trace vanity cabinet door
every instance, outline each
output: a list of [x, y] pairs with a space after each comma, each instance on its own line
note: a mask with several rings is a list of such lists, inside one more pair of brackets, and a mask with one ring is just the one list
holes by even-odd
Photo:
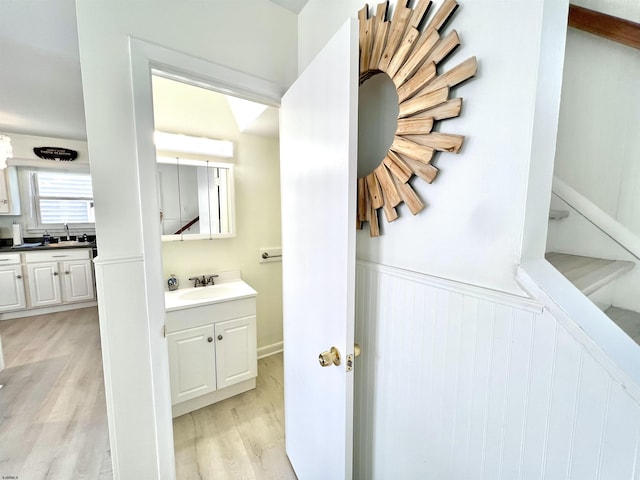
[[95, 292], [93, 284], [93, 274], [91, 261], [87, 260], [79, 261], [66, 261], [61, 263], [61, 274], [63, 293], [63, 298], [64, 302], [73, 302], [90, 301], [95, 299]]
[[33, 307], [40, 307], [60, 304], [62, 301], [59, 277], [59, 267], [58, 262], [41, 263], [27, 264], [27, 269], [30, 298], [30, 305]]
[[18, 265], [9, 265], [5, 267], [0, 267], [0, 312], [4, 312], [25, 309], [26, 307], [24, 284], [22, 273], [22, 268], [19, 263]]
[[256, 315], [215, 323], [217, 378], [217, 388], [221, 389], [257, 376]]
[[214, 336], [214, 325], [207, 325], [172, 333], [167, 336], [169, 357], [170, 377], [172, 404], [176, 404], [212, 392], [216, 390], [216, 360]]

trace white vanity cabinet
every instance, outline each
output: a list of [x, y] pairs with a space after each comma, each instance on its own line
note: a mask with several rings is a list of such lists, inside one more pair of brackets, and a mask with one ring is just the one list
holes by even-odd
[[196, 306], [167, 312], [166, 321], [173, 416], [178, 416], [254, 388], [257, 374], [256, 301], [253, 297]]
[[23, 274], [20, 255], [19, 253], [8, 253], [6, 254], [0, 254], [0, 312], [12, 311], [26, 309], [26, 304]]
[[91, 262], [91, 249], [71, 249], [49, 250], [25, 253], [24, 256], [27, 272], [30, 307], [43, 307], [76, 302], [91, 301], [95, 299], [95, 294], [93, 272]]

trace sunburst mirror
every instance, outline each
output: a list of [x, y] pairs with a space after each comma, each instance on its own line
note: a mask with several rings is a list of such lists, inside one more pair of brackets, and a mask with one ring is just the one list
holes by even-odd
[[417, 0], [414, 8], [408, 8], [406, 0], [400, 0], [396, 5], [392, 19], [387, 19], [389, 1], [378, 4], [374, 16], [369, 16], [368, 4], [359, 11], [360, 86], [375, 75], [384, 74], [393, 82], [398, 98], [398, 115], [397, 124], [391, 145], [381, 161], [375, 168], [358, 179], [357, 228], [362, 229], [363, 223], [367, 221], [372, 238], [381, 235], [377, 211], [382, 209], [388, 223], [398, 218], [397, 208], [403, 201], [414, 216], [424, 208], [424, 204], [410, 185], [410, 180], [415, 176], [431, 184], [439, 172], [432, 162], [436, 151], [458, 153], [464, 140], [464, 136], [434, 131], [437, 122], [459, 116], [463, 98], [449, 98], [450, 89], [475, 75], [477, 68], [476, 57], [471, 57], [446, 72], [439, 72], [438, 66], [461, 44], [456, 30], [441, 36], [440, 31], [458, 8], [456, 0], [445, 0], [426, 23], [431, 4], [431, 0]]

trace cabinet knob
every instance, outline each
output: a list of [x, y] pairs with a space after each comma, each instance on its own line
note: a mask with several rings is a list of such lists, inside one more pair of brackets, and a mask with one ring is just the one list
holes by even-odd
[[223, 338], [223, 335], [218, 335], [217, 339], [220, 340], [224, 339]]
[[58, 272], [53, 272], [53, 274], [54, 276], [58, 276]]
[[71, 274], [70, 273], [70, 271], [65, 271], [64, 273], [67, 275]]
[[18, 279], [21, 279], [22, 277], [22, 275], [16, 275], [17, 280]]
[[213, 339], [212, 337], [208, 337], [207, 341], [210, 343], [214, 340]]

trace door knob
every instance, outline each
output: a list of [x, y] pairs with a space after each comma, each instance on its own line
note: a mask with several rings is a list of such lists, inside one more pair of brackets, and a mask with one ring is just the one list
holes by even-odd
[[337, 366], [340, 365], [340, 353], [336, 347], [331, 347], [332, 350], [323, 352], [319, 355], [319, 362], [322, 367], [326, 367], [332, 365], [332, 364]]

